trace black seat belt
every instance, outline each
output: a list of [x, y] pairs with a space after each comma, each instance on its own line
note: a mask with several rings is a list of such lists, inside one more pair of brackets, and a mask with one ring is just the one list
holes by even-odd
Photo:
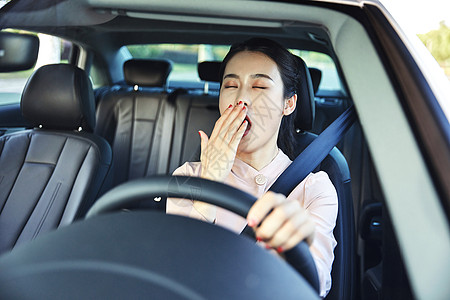
[[[280, 176], [269, 189], [271, 191], [284, 194], [287, 197], [297, 185], [307, 177], [310, 173], [316, 169], [329, 153], [342, 138], [346, 132], [352, 125], [356, 119], [356, 113], [353, 104], [332, 123], [314, 140], [307, 146]], [[246, 226], [241, 234], [254, 237], [253, 230], [247, 226]]]
[[356, 119], [356, 113], [354, 108], [352, 105], [331, 124], [313, 141], [308, 145], [279, 177], [269, 189], [271, 191], [284, 194], [287, 197], [299, 183], [305, 179], [312, 171], [316, 169], [335, 146], [342, 138], [346, 132], [352, 125]]

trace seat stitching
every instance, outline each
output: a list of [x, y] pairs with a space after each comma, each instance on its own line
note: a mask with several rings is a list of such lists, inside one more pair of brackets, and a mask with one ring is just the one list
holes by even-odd
[[130, 168], [132, 160], [133, 151], [133, 144], [135, 125], [135, 113], [137, 97], [137, 92], [133, 93], [132, 109], [131, 124], [131, 133], [128, 151], [128, 161], [127, 165], [126, 165], [128, 169], [127, 172], [127, 180], [131, 179], [130, 178]]
[[4, 147], [7, 137], [3, 138], [1, 140], [2, 144], [1, 142], [0, 147], [1, 145], [0, 150], [0, 156], [2, 155]]
[[193, 96], [189, 97], [189, 104], [187, 112], [186, 112], [183, 136], [182, 141], [180, 155], [178, 165], [180, 165], [184, 162], [182, 162], [182, 157], [184, 152], [186, 136], [187, 136], [187, 131], [189, 119], [189, 117], [191, 110], [193, 100]]
[[155, 120], [149, 119], [140, 118], [136, 118], [135, 121], [143, 122], [147, 122], [150, 123], [155, 122], [156, 118]]
[[[164, 106], [165, 109], [164, 118], [161, 122], [162, 126], [161, 134], [162, 134], [158, 149], [159, 149], [159, 162], [157, 166], [157, 173], [167, 174], [170, 164], [172, 148], [172, 145], [174, 137], [174, 133], [175, 129], [174, 124], [176, 113], [175, 96], [176, 98], [179, 92], [175, 91], [173, 93], [165, 95], [165, 99]], [[165, 166], [161, 166], [162, 163]]]
[[51, 208], [52, 207], [57, 195], [62, 184], [62, 182], [58, 182], [58, 183], [53, 193], [50, 201], [47, 206], [41, 219], [32, 237], [33, 240], [39, 233], [48, 215]]
[[[177, 100], [175, 99], [173, 99], [173, 103], [174, 107], [172, 123], [172, 131], [170, 145], [170, 151], [169, 151], [167, 167], [165, 173], [167, 173], [170, 171], [172, 158], [173, 152], [173, 145], [175, 140], [176, 122], [176, 116], [178, 108], [175, 101]], [[172, 105], [172, 100], [171, 103]]]
[[[69, 132], [48, 131], [50, 132], [41, 132], [38, 134], [43, 135], [60, 136], [66, 138], [76, 139], [79, 140], [86, 142], [91, 142], [92, 140], [91, 138], [81, 136], [84, 134], [86, 134], [86, 132], [73, 132], [67, 133]], [[94, 150], [100, 155], [100, 151], [98, 147], [97, 146]], [[90, 134], [90, 135], [95, 136], [97, 135]]]
[[[151, 156], [153, 151], [153, 143], [155, 139], [155, 135], [157, 126], [159, 119], [160, 113], [161, 115], [162, 104], [163, 100], [160, 98], [158, 102], [158, 105], [156, 117], [154, 121], [153, 131], [151, 137], [152, 137], [150, 140], [149, 150], [147, 153], [146, 161], [145, 166], [144, 176], [146, 177], [148, 175], [150, 159]], [[162, 136], [161, 139], [163, 138]]]
[[[71, 196], [76, 182], [80, 174], [80, 172], [82, 168], [91, 149], [93, 149], [92, 144], [91, 144], [87, 150], [82, 160], [80, 160], [80, 164], [78, 169], [77, 174], [74, 178], [74, 182], [71, 189], [69, 197], [67, 199], [66, 205], [62, 213], [61, 214], [60, 219], [58, 223], [58, 227], [60, 225], [64, 215], [66, 211], [67, 205]], [[81, 205], [80, 208], [83, 205], [84, 201], [81, 201]], [[76, 215], [78, 213], [77, 211]], [[83, 197], [84, 199], [84, 196]]]
[[12, 184], [5, 201], [3, 205], [0, 209], [0, 215], [1, 215], [5, 206], [9, 199], [11, 193], [14, 188], [15, 185], [18, 177], [22, 170], [27, 156], [33, 135], [30, 131], [28, 135], [29, 136], [27, 148], [24, 155], [23, 160], [21, 164], [20, 170], [18, 171], [14, 180], [14, 183]]
[[29, 164], [36, 164], [43, 165], [56, 166], [56, 164], [55, 163], [43, 162], [27, 161], [24, 163]]
[[[29, 222], [30, 218], [33, 214], [36, 209], [37, 205], [38, 205], [47, 186], [52, 177], [54, 172], [56, 168], [53, 168], [52, 174], [50, 175], [48, 180], [46, 184], [41, 192], [39, 197], [34, 206], [34, 207], [31, 212], [28, 216], [25, 223], [22, 228], [19, 235], [17, 237], [13, 247], [17, 244], [17, 242], [22, 234], [24, 230]], [[55, 167], [58, 163], [62, 153], [67, 143], [68, 139], [68, 137], [66, 137], [64, 142], [63, 147], [62, 147], [55, 165]]]

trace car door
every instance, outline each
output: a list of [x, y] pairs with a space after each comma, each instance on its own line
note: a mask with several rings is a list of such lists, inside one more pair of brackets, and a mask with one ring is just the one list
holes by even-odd
[[[380, 297], [387, 299], [409, 299], [414, 294], [418, 299], [427, 298], [445, 298], [449, 291], [447, 279], [450, 266], [448, 255], [450, 248], [448, 225], [450, 213], [450, 183], [448, 173], [450, 166], [450, 133], [448, 120], [441, 106], [444, 101], [449, 101], [448, 95], [439, 91], [448, 90], [448, 81], [440, 84], [440, 79], [429, 65], [422, 63], [428, 59], [416, 50], [414, 42], [407, 38], [381, 6], [366, 3], [363, 8], [367, 23], [366, 28], [369, 32], [391, 82], [413, 135], [412, 145], [407, 151], [398, 149], [384, 140], [373, 140], [368, 136], [373, 164], [368, 169], [371, 174], [371, 192], [372, 200], [361, 204], [359, 235], [361, 267], [363, 281], [362, 294], [364, 299], [373, 299]], [[389, 152], [404, 158], [387, 166], [386, 159], [378, 154]], [[406, 133], [399, 128], [392, 128], [384, 134], [404, 139]], [[395, 179], [392, 175], [397, 168]], [[405, 169], [403, 163], [410, 164]]]

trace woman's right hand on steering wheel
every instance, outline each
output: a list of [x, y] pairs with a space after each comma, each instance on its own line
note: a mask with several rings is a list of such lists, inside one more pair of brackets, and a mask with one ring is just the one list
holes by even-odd
[[315, 224], [310, 215], [300, 204], [299, 200], [293, 199], [288, 199], [282, 194], [269, 191], [259, 199], [252, 206], [247, 216], [248, 225], [254, 229], [257, 240], [265, 243], [267, 247], [273, 248], [280, 253], [291, 249], [304, 240], [311, 246], [314, 238], [315, 228]]

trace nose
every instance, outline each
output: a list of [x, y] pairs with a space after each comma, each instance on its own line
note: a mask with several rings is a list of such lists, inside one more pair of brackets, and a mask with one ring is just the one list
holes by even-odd
[[246, 107], [250, 106], [252, 102], [251, 99], [250, 94], [246, 93], [242, 91], [237, 95], [237, 96], [235, 100], [235, 105], [239, 105], [237, 104], [241, 101], [243, 102]]

